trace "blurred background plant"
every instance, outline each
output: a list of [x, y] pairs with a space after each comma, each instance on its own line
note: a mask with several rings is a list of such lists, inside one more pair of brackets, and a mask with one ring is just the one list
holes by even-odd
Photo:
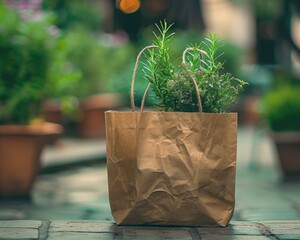
[[102, 30], [103, 8], [99, 1], [87, 0], [83, 1], [79, 0], [71, 0], [73, 1], [65, 0], [45, 0], [41, 2], [43, 10], [48, 11], [54, 12], [57, 18], [55, 24], [59, 29], [63, 29], [65, 30], [74, 28], [81, 27], [87, 30], [87, 31], [98, 32]]
[[300, 90], [300, 80], [294, 75], [285, 71], [276, 71], [275, 80], [273, 86], [270, 90], [266, 92], [261, 101], [261, 112], [266, 125], [270, 130], [275, 131], [300, 131], [300, 100], [299, 96]]
[[0, 35], [0, 50], [1, 54], [0, 65], [0, 123], [7, 123], [28, 124], [32, 119], [41, 116], [43, 98], [56, 95], [62, 97], [67, 95], [66, 89], [75, 81], [77, 77], [75, 72], [71, 72], [64, 68], [63, 48], [60, 44], [60, 37], [52, 32], [53, 20], [53, 15], [49, 14], [44, 14], [34, 18], [26, 18], [31, 14], [22, 15], [15, 9], [6, 7], [3, 3], [0, 3], [1, 18], [0, 21], [1, 28]]
[[300, 97], [299, 99], [300, 87], [298, 86], [293, 86], [287, 84], [280, 86], [273, 90], [268, 92], [263, 99], [263, 115], [266, 119], [269, 127], [274, 131], [300, 131], [300, 125], [299, 127], [300, 117]]
[[120, 77], [120, 72], [124, 71], [128, 64], [128, 59], [130, 59], [133, 49], [129, 43], [118, 46], [111, 45], [112, 41], [109, 37], [95, 35], [83, 28], [75, 28], [66, 32], [67, 57], [74, 67], [82, 73], [80, 81], [77, 82], [75, 90], [73, 94], [79, 97], [85, 97], [94, 94], [113, 91], [108, 84], [110, 80], [116, 76]]

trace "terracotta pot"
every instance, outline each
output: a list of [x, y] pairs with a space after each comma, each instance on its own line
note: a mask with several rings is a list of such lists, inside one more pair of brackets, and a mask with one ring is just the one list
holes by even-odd
[[279, 133], [273, 133], [272, 136], [274, 140], [277, 150], [280, 162], [280, 165], [282, 169], [282, 171], [286, 180], [293, 179], [300, 179], [300, 132], [281, 132]]
[[[59, 101], [55, 99], [48, 99], [44, 101], [43, 106], [43, 118], [46, 122], [50, 123], [54, 123], [59, 124], [65, 127], [66, 123], [65, 117], [61, 108], [61, 105]], [[52, 135], [54, 136], [48, 136], [47, 140], [48, 138], [47, 144], [52, 145], [53, 145], [56, 143], [60, 136], [56, 135]]]
[[40, 168], [40, 158], [42, 150], [47, 141], [47, 137], [57, 136], [62, 133], [62, 128], [60, 125], [51, 123], [44, 123], [39, 125], [26, 126], [8, 125], [4, 125], [0, 126], [0, 197], [26, 197], [30, 196], [30, 192]]
[[59, 124], [63, 125], [64, 121], [64, 117], [63, 113], [61, 109], [61, 106], [58, 100], [54, 99], [48, 99], [44, 101], [43, 108], [44, 118], [46, 122], [56, 123]]
[[245, 99], [244, 108], [244, 118], [243, 120], [244, 124], [249, 125], [256, 126], [259, 124], [260, 120], [260, 115], [258, 111], [258, 107], [259, 97], [257, 96], [249, 96]]
[[238, 120], [240, 125], [255, 126], [259, 125], [260, 121], [260, 114], [258, 110], [258, 106], [259, 98], [258, 96], [244, 96], [236, 103], [232, 104], [230, 108], [230, 112], [238, 112], [239, 118]]
[[85, 138], [105, 138], [105, 123], [104, 112], [108, 110], [116, 110], [124, 105], [124, 101], [122, 97], [118, 94], [112, 93], [107, 93], [105, 94], [100, 94], [92, 96], [82, 100], [80, 104], [80, 117], [78, 125], [79, 125], [79, 136]]

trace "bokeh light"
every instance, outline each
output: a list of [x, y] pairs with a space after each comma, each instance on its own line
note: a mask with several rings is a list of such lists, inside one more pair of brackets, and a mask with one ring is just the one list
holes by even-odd
[[130, 14], [135, 12], [139, 9], [141, 4], [139, 0], [120, 0], [116, 2], [116, 7], [120, 9], [123, 12], [127, 14]]

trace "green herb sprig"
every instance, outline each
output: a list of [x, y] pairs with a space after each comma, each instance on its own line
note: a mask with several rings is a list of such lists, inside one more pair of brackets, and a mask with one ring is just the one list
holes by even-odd
[[[235, 78], [232, 74], [223, 72], [223, 68], [224, 62], [217, 61], [223, 54], [220, 49], [224, 43], [218, 39], [216, 35], [211, 34], [200, 43], [188, 46], [183, 53], [182, 65], [175, 66], [171, 60], [171, 55], [172, 51], [169, 47], [170, 42], [174, 36], [174, 33], [168, 33], [172, 25], [168, 25], [166, 21], [160, 23], [160, 27], [156, 24], [159, 34], [154, 33], [155, 39], [152, 45], [155, 47], [148, 50], [147, 60], [144, 64], [143, 70], [145, 74], [145, 78], [148, 80], [157, 100], [157, 104], [165, 111], [195, 112], [199, 111], [217, 113], [228, 112], [228, 108], [230, 104], [236, 101], [239, 93], [247, 83], [242, 80]], [[200, 92], [200, 105], [198, 102], [196, 91]]]
[[145, 62], [143, 70], [146, 78], [150, 83], [153, 91], [159, 100], [158, 106], [165, 108], [166, 112], [167, 111], [173, 110], [168, 107], [172, 105], [171, 104], [169, 96], [170, 87], [169, 86], [169, 81], [174, 78], [174, 67], [171, 62], [169, 54], [170, 50], [168, 46], [169, 42], [173, 39], [174, 33], [168, 35], [168, 32], [172, 25], [168, 26], [166, 22], [162, 23], [161, 21], [161, 27], [156, 25], [158, 29], [160, 34], [158, 35], [154, 33], [155, 39], [156, 39], [152, 45], [158, 48], [154, 50], [148, 50], [149, 56], [146, 63]]

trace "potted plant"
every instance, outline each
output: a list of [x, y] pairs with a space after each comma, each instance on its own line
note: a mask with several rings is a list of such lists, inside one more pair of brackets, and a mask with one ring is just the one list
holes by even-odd
[[271, 136], [275, 144], [278, 154], [278, 156], [283, 175], [286, 180], [295, 179], [293, 178], [300, 179], [300, 103], [299, 95], [300, 89], [299, 83], [283, 83], [278, 85], [266, 93], [262, 100], [262, 114], [271, 132]]
[[[46, 12], [51, 11], [55, 16], [55, 20], [54, 24], [63, 31], [64, 35], [60, 42], [60, 61], [57, 61], [56, 68], [60, 68], [64, 65], [65, 72], [71, 71], [73, 76], [76, 75], [76, 81], [70, 81], [66, 77], [58, 76], [59, 84], [53, 84], [57, 87], [62, 89], [53, 89], [55, 94], [51, 94], [51, 99], [46, 100], [44, 106], [44, 115], [46, 119], [52, 122], [58, 122], [64, 125], [66, 135], [77, 135], [78, 133], [82, 136], [81, 131], [78, 131], [77, 125], [81, 125], [81, 119], [88, 115], [81, 108], [82, 104], [80, 104], [82, 98], [99, 91], [99, 86], [104, 85], [101, 81], [101, 69], [98, 62], [99, 50], [97, 47], [98, 42], [93, 35], [101, 30], [103, 17], [101, 3], [93, 1], [82, 1], [78, 0], [72, 1], [51, 1], [46, 0], [41, 3], [42, 7]], [[95, 135], [101, 125], [92, 125], [91, 133]], [[66, 76], [70, 79], [70, 73]]]
[[[181, 64], [175, 65], [170, 57], [172, 52], [169, 44], [174, 35], [168, 33], [171, 26], [164, 21], [158, 29], [159, 33], [155, 35], [155, 40], [152, 45], [146, 47], [138, 54], [133, 72], [130, 97], [132, 112], [122, 112], [110, 111], [106, 112], [106, 122], [107, 162], [110, 206], [117, 224], [133, 225], [140, 224], [192, 226], [226, 226], [232, 217], [234, 206], [235, 168], [237, 129], [237, 113], [228, 113], [229, 105], [236, 100], [238, 94], [245, 82], [236, 78], [229, 73], [222, 72], [223, 63], [219, 62], [221, 42], [216, 36], [212, 34], [201, 43], [186, 47], [182, 55]], [[139, 63], [144, 52], [148, 53], [144, 62], [143, 68], [148, 84], [141, 105], [140, 112], [136, 109], [134, 100], [135, 90], [135, 78]], [[149, 88], [153, 92], [159, 111], [144, 111], [144, 103]]]
[[57, 123], [62, 125], [66, 131], [63, 131], [67, 134], [74, 132], [72, 128], [72, 124], [78, 115], [78, 98], [76, 94], [78, 90], [78, 84], [82, 77], [82, 72], [72, 64], [68, 57], [68, 48], [69, 43], [68, 39], [65, 34], [61, 34], [56, 38], [53, 50], [54, 54], [51, 62], [51, 66], [48, 73], [49, 77], [45, 87], [46, 91], [44, 96], [43, 107], [43, 117], [47, 122]]
[[111, 109], [117, 109], [124, 106], [124, 102], [122, 96], [111, 86], [110, 81], [114, 76], [120, 77], [120, 72], [127, 66], [127, 62], [133, 48], [128, 43], [118, 46], [110, 45], [102, 40], [103, 34], [94, 35], [90, 32], [81, 28], [77, 28], [74, 30], [70, 30], [66, 36], [66, 41], [68, 42], [67, 57], [72, 65], [81, 73], [81, 77], [74, 86], [75, 86], [73, 93], [78, 99], [78, 112], [76, 120], [78, 124], [78, 133], [80, 137], [89, 138], [100, 138], [105, 136], [104, 115], [104, 111]]
[[0, 22], [0, 49], [1, 53], [0, 66], [0, 197], [28, 197], [35, 178], [38, 172], [40, 163], [39, 161], [41, 152], [49, 136], [56, 136], [62, 133], [62, 126], [44, 122], [40, 119], [43, 99], [44, 95], [47, 95], [47, 82], [49, 78], [48, 74], [52, 59], [54, 38], [51, 34], [49, 27], [49, 19], [46, 17], [33, 20], [22, 19], [19, 13], [15, 10], [7, 7], [2, 2], [0, 5], [0, 13], [1, 17]]

